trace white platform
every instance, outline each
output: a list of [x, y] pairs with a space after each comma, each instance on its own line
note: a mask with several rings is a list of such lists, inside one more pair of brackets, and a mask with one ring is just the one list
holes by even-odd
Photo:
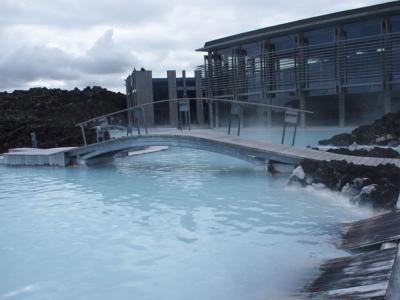
[[61, 147], [59, 148], [40, 149], [36, 148], [18, 148], [10, 149], [8, 153], [4, 153], [3, 156], [2, 163], [9, 166], [65, 166], [69, 164], [70, 160], [66, 153], [67, 152], [76, 148], [77, 147]]

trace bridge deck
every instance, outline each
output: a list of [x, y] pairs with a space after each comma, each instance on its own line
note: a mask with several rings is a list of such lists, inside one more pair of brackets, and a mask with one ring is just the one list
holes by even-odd
[[76, 152], [82, 155], [91, 151], [92, 155], [87, 155], [86, 158], [91, 158], [97, 155], [103, 155], [108, 152], [110, 153], [137, 145], [152, 146], [171, 146], [186, 147], [213, 151], [233, 156], [237, 153], [246, 156], [255, 156], [274, 161], [292, 164], [296, 164], [303, 159], [318, 160], [316, 161], [344, 160], [350, 163], [362, 165], [375, 166], [390, 163], [400, 167], [400, 159], [379, 158], [369, 157], [361, 157], [325, 152], [311, 149], [295, 147], [263, 141], [228, 135], [211, 130], [174, 131], [171, 130], [147, 135], [124, 137], [82, 147]]

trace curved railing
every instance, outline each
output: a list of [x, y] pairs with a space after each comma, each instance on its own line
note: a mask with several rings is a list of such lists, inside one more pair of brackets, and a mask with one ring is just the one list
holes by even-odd
[[[290, 107], [250, 102], [228, 99], [202, 97], [194, 98], [186, 97], [182, 98], [168, 99], [152, 102], [141, 104], [121, 110], [103, 115], [81, 122], [75, 125], [80, 127], [82, 132], [84, 144], [87, 145], [85, 132], [85, 128], [89, 124], [97, 121], [106, 119], [115, 115], [127, 112], [133, 111], [134, 113], [139, 109], [143, 109], [144, 107], [162, 103], [171, 102], [177, 102], [200, 101], [206, 101], [210, 103], [225, 103], [234, 104], [240, 106], [240, 107], [245, 106], [261, 107], [268, 108], [274, 110], [280, 110], [285, 112], [284, 131], [283, 130], [282, 144], [284, 139], [286, 124], [286, 115], [296, 115], [296, 127], [297, 125], [297, 117], [299, 113], [313, 114], [313, 111], [304, 110]], [[132, 134], [131, 123], [127, 128], [127, 134]], [[99, 127], [97, 133], [97, 141], [99, 141], [99, 131], [101, 130], [100, 126], [93, 126], [95, 127]], [[240, 118], [239, 120], [238, 131], [238, 136], [240, 133]], [[189, 112], [189, 131], [190, 129], [190, 110]], [[139, 135], [140, 133], [139, 126], [137, 128]], [[144, 121], [144, 114], [142, 111], [142, 117]], [[147, 133], [147, 128], [144, 122], [146, 133]], [[230, 122], [229, 127], [228, 134], [230, 134]], [[295, 133], [293, 139], [293, 145], [294, 143]]]
[[154, 102], [146, 103], [138, 105], [128, 108], [114, 112], [106, 114], [84, 121], [76, 124], [76, 126], [84, 126], [89, 123], [104, 118], [108, 117], [125, 112], [126, 112], [147, 106], [155, 105], [156, 104], [168, 102], [191, 101], [210, 101], [216, 103], [220, 102], [250, 106], [262, 107], [285, 111], [289, 111], [301, 113], [313, 114], [312, 111], [305, 110], [282, 106], [266, 104], [250, 102], [236, 100], [213, 98], [202, 97], [196, 98], [190, 98], [186, 97], [186, 98], [167, 99]]

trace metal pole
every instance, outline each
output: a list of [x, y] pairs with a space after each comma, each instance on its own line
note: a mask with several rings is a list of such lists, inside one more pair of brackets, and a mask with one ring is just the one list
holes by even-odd
[[191, 128], [191, 121], [190, 106], [190, 102], [188, 99], [188, 129], [190, 132]]
[[84, 144], [86, 146], [87, 146], [86, 137], [85, 136], [85, 132], [83, 126], [84, 125], [80, 125], [83, 138]]
[[295, 123], [294, 134], [293, 135], [292, 146], [294, 146], [295, 142], [296, 135], [297, 129], [297, 123]]
[[284, 122], [283, 132], [282, 137], [281, 144], [285, 143], [284, 142], [285, 133], [286, 129], [286, 122]]
[[241, 122], [241, 117], [239, 113], [238, 118], [238, 129], [237, 136], [240, 136], [240, 132]]

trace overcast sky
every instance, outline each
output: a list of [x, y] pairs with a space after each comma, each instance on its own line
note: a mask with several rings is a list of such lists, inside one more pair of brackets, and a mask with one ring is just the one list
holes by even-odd
[[132, 69], [142, 67], [153, 71], [153, 76], [165, 77], [167, 69], [186, 70], [190, 72], [203, 61], [203, 53], [194, 52], [207, 41], [229, 35], [296, 20], [348, 9], [386, 2], [374, 0], [282, 0], [278, 1], [264, 0], [82, 0], [0, 0], [0, 90], [26, 89], [31, 87], [44, 86], [70, 89], [76, 87], [83, 88], [89, 85], [99, 85], [115, 91], [124, 91], [124, 79]]

